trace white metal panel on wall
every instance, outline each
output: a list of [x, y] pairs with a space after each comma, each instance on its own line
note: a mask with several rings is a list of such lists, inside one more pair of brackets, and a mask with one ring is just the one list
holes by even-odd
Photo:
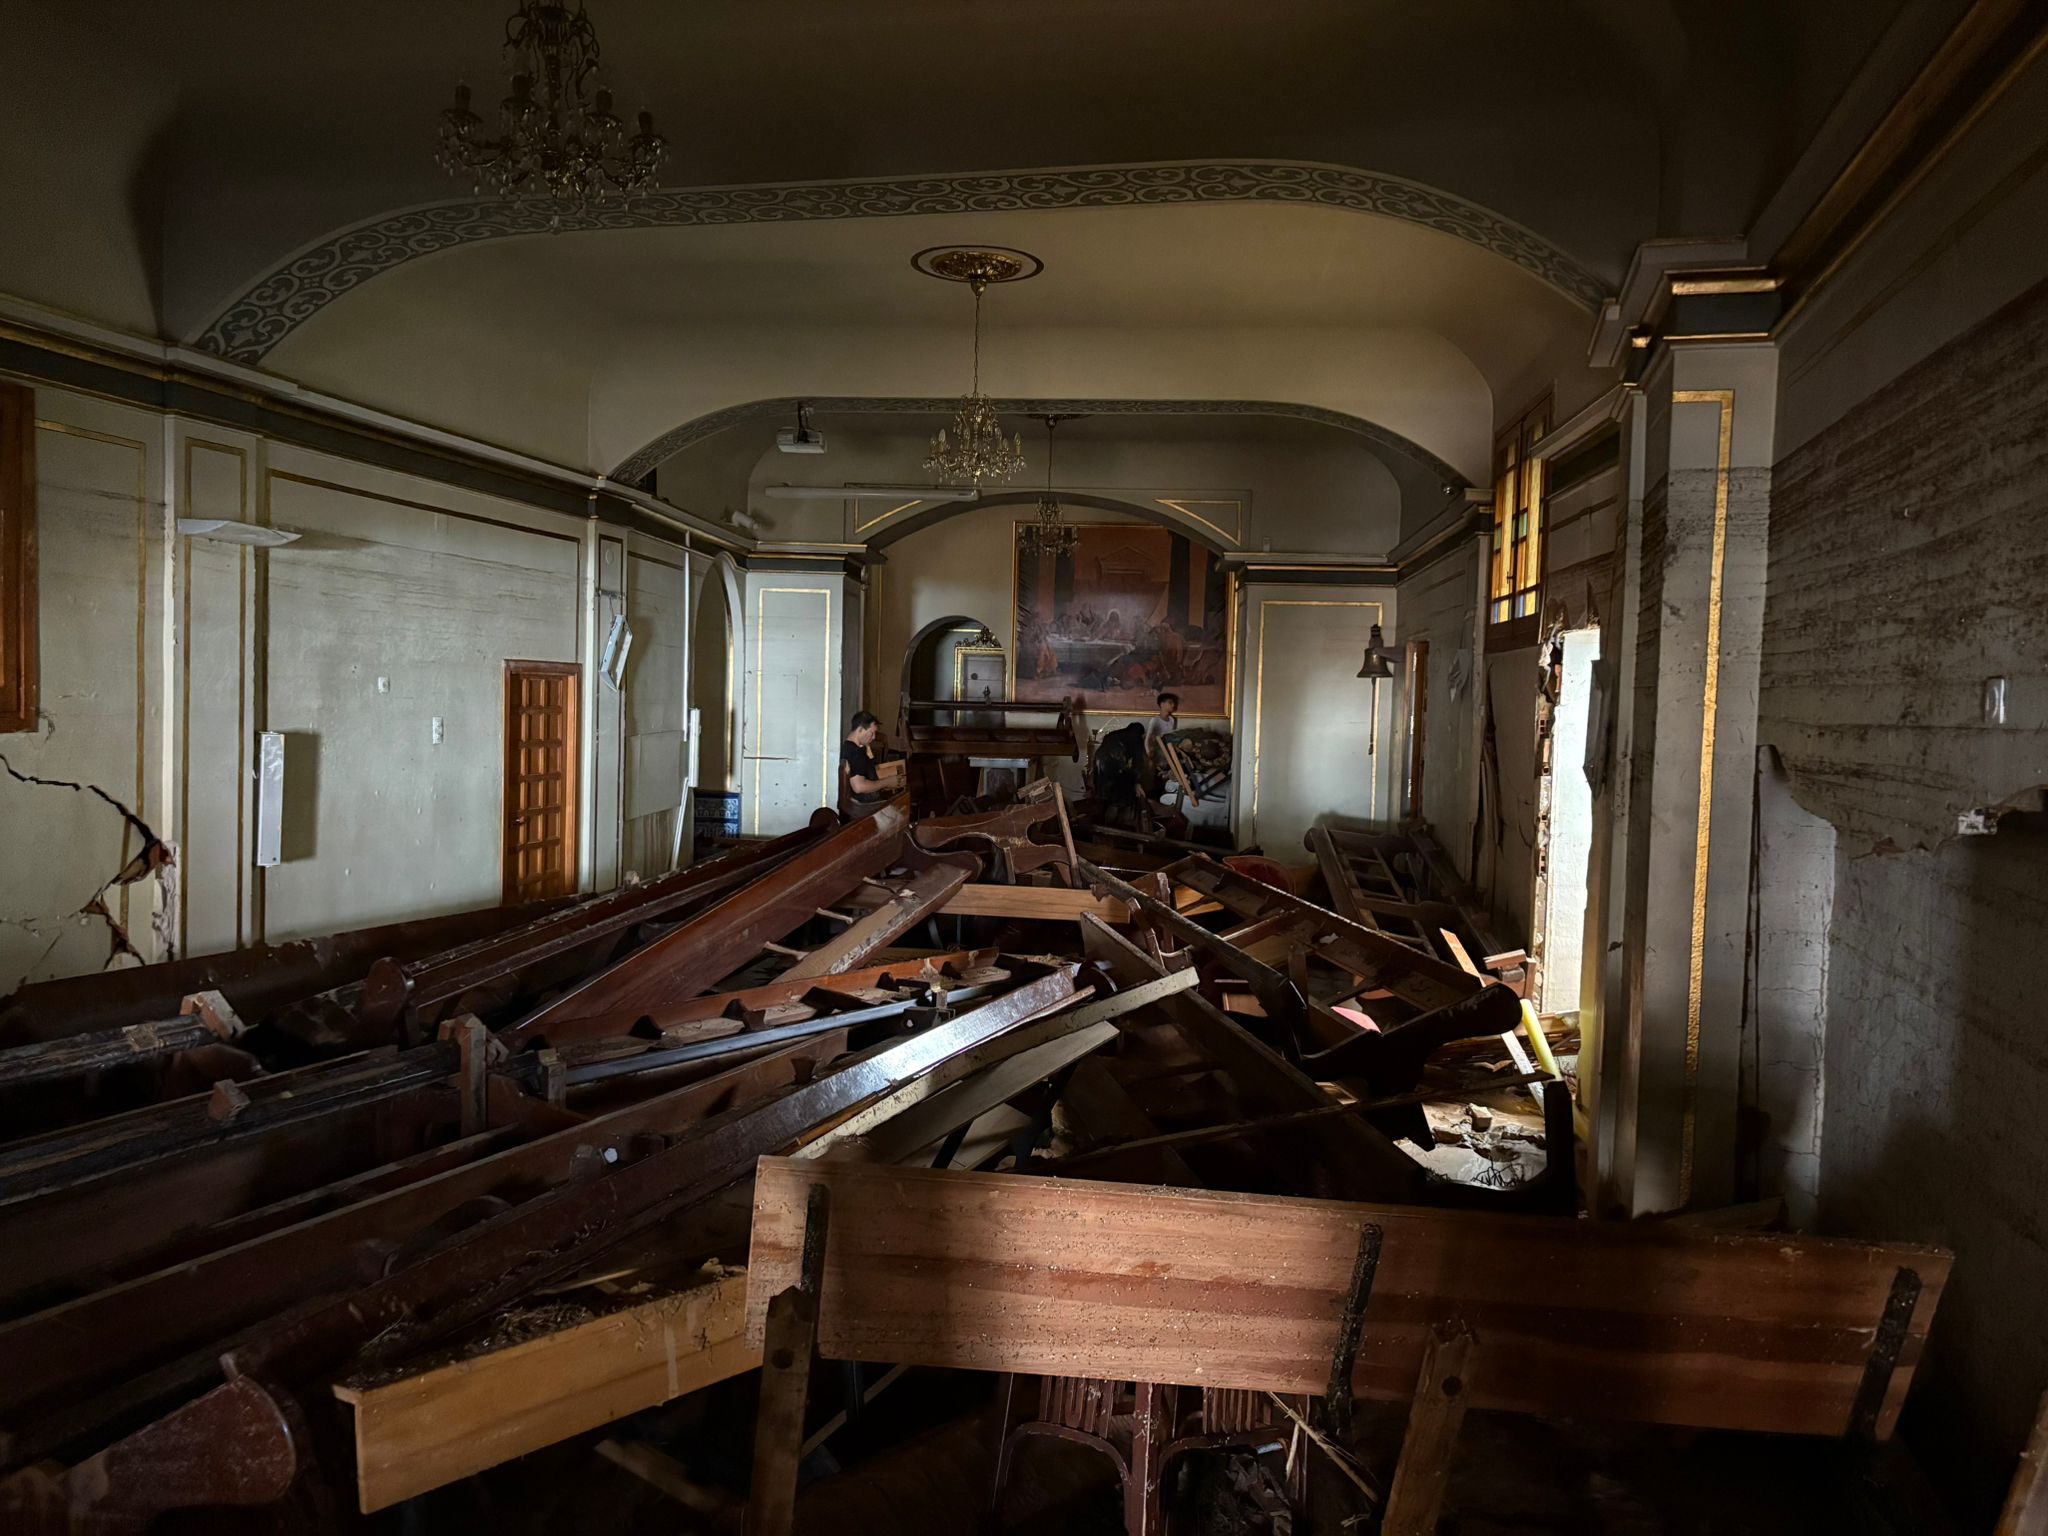
[[774, 835], [800, 827], [815, 810], [834, 801], [837, 730], [833, 727], [840, 628], [841, 577], [759, 571], [749, 575], [746, 756], [742, 764], [743, 824], [754, 835]]

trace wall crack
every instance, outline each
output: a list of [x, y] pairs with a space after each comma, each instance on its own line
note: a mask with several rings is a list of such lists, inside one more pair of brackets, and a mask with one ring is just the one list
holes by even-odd
[[86, 902], [70, 915], [101, 919], [109, 930], [108, 966], [125, 953], [143, 965], [149, 963], [104, 900], [109, 891], [156, 877], [165, 900], [152, 929], [167, 959], [177, 959], [173, 930], [167, 920], [176, 902], [176, 850], [125, 804], [96, 784], [45, 778], [17, 770], [4, 754], [0, 754], [0, 768], [19, 783], [91, 794], [113, 809], [140, 838], [141, 848], [95, 890]]

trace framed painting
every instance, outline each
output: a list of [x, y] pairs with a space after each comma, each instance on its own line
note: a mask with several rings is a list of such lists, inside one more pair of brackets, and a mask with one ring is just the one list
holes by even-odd
[[1015, 630], [1013, 699], [1053, 702], [1079, 694], [1090, 712], [1149, 716], [1162, 690], [1180, 695], [1182, 717], [1224, 717], [1229, 714], [1232, 634], [1229, 579], [1212, 552], [1171, 529], [1151, 524], [1079, 524], [1073, 552], [1049, 557], [1024, 548], [1021, 536], [1029, 522], [1015, 526]]

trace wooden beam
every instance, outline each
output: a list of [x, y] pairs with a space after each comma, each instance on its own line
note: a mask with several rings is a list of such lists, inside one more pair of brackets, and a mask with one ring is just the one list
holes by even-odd
[[1114, 897], [1101, 897], [1082, 889], [969, 883], [957, 890], [941, 909], [945, 914], [960, 916], [988, 916], [1015, 919], [1035, 919], [1072, 922], [1084, 916], [1094, 916], [1118, 926], [1130, 923], [1130, 908]]
[[780, 979], [786, 981], [815, 979], [857, 967], [939, 908], [961, 887], [967, 877], [958, 866], [936, 863], [891, 886], [893, 894], [884, 904], [856, 920], [847, 929], [790, 967]]
[[[1434, 1322], [1459, 1317], [1487, 1343], [1486, 1367], [1468, 1389], [1471, 1407], [1833, 1436], [1845, 1432], [1897, 1271], [1911, 1268], [1922, 1283], [1897, 1364], [1886, 1383], [1879, 1433], [1896, 1419], [1950, 1265], [1948, 1253], [1920, 1246], [1693, 1232], [1660, 1223], [1597, 1222], [767, 1158], [758, 1165], [749, 1286], [749, 1338], [759, 1338], [766, 1298], [791, 1282], [810, 1188], [829, 1187], [834, 1210], [819, 1345], [826, 1357], [1321, 1394], [1363, 1226], [1381, 1226], [1384, 1245], [1353, 1381], [1362, 1397], [1409, 1399]], [[1530, 1275], [1543, 1276], [1542, 1305], [1529, 1304]]]
[[1380, 1528], [1380, 1536], [1434, 1536], [1467, 1400], [1474, 1340], [1467, 1329], [1454, 1327], [1433, 1330], [1425, 1347], [1406, 1430]]
[[353, 1409], [359, 1507], [366, 1514], [758, 1366], [761, 1355], [742, 1338], [746, 1275], [734, 1271], [702, 1285], [486, 1354], [366, 1387], [335, 1385], [334, 1395]]

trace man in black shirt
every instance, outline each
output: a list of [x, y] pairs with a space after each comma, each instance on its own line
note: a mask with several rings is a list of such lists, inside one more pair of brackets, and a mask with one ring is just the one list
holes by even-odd
[[847, 788], [856, 800], [874, 800], [886, 798], [888, 792], [877, 776], [877, 767], [870, 750], [879, 730], [877, 718], [868, 711], [860, 711], [853, 716], [849, 733], [841, 746], [841, 760], [847, 774]]

